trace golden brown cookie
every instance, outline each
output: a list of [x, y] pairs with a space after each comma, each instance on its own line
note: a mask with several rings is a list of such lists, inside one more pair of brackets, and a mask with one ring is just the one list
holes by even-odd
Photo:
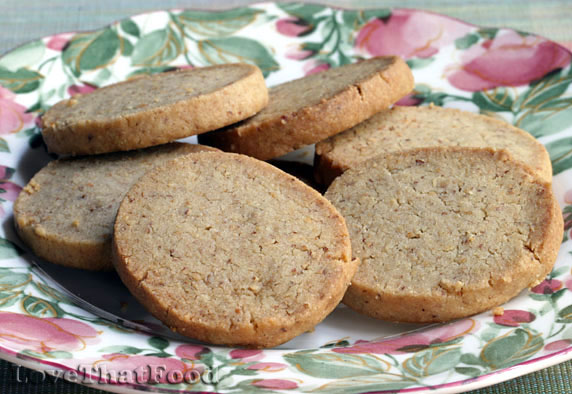
[[275, 158], [306, 145], [311, 144], [338, 133], [357, 124], [383, 109], [387, 108], [413, 89], [413, 75], [405, 62], [399, 57], [390, 56], [374, 58], [317, 73], [270, 88], [268, 106], [251, 118], [225, 129], [206, 134], [200, 136], [200, 143], [215, 146], [223, 150], [245, 154], [264, 160]]
[[331, 312], [340, 301], [357, 267], [357, 260], [352, 260], [350, 241], [344, 220], [332, 205], [317, 192], [293, 177], [268, 164], [246, 156], [227, 153], [196, 153], [170, 162], [148, 173], [133, 186], [120, 205], [115, 225], [113, 250], [114, 264], [122, 280], [139, 301], [155, 316], [178, 333], [209, 343], [255, 347], [271, 347], [287, 341], [295, 336], [311, 329]]
[[58, 103], [46, 112], [42, 119], [43, 127], [42, 134], [49, 151], [60, 154], [83, 155], [137, 149], [161, 144], [219, 128], [252, 116], [268, 103], [268, 94], [263, 75], [257, 67], [246, 64], [226, 64], [150, 75], [107, 86], [85, 95], [78, 95]]
[[354, 309], [375, 318], [404, 322], [441, 322], [478, 313], [508, 301], [524, 289], [542, 281], [554, 264], [562, 238], [563, 226], [562, 215], [549, 184], [539, 179], [532, 170], [512, 158], [505, 150], [497, 151], [487, 148], [434, 147], [385, 154], [358, 164], [334, 180], [325, 195], [346, 218], [354, 255], [362, 261], [342, 302]]
[[91, 270], [113, 270], [111, 259], [111, 241], [114, 220], [120, 202], [133, 183], [148, 170], [166, 161], [195, 152], [216, 149], [197, 145], [173, 143], [158, 147], [137, 151], [110, 154], [92, 157], [74, 158], [52, 161], [35, 175], [22, 191], [14, 205], [14, 218], [18, 234], [29, 245], [36, 255], [56, 264]]
[[497, 149], [506, 149], [517, 159], [532, 167], [542, 179], [550, 183], [552, 176], [552, 169], [549, 156], [544, 146], [528, 133], [498, 119], [463, 111], [432, 106], [425, 107], [395, 107], [389, 110], [382, 111], [352, 128], [316, 144], [315, 175], [317, 182], [328, 185], [338, 176], [346, 170], [368, 159], [381, 154], [423, 147], [442, 146], [489, 147]]

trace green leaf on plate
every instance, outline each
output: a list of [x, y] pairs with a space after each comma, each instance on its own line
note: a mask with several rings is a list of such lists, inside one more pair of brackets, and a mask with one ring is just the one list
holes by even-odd
[[107, 68], [106, 68], [99, 70], [96, 76], [92, 81], [92, 85], [98, 86], [102, 86], [106, 85], [109, 80], [112, 76], [112, 75], [111, 71]]
[[558, 290], [550, 295], [550, 299], [551, 298], [553, 302], [555, 302], [559, 299], [566, 293], [568, 292], [568, 290], [567, 288], [563, 288], [563, 289]]
[[351, 31], [357, 31], [360, 27], [371, 19], [375, 18], [383, 20], [387, 20], [391, 15], [391, 10], [387, 8], [382, 9], [362, 10], [346, 10], [342, 11], [342, 20], [345, 26], [351, 29]]
[[490, 111], [495, 112], [502, 112], [511, 111], [513, 103], [513, 99], [508, 89], [502, 87], [492, 90], [472, 93], [472, 101], [484, 112]]
[[120, 44], [120, 40], [115, 30], [108, 28], [93, 32], [75, 34], [72, 39], [62, 54], [63, 62], [71, 68], [75, 75], [79, 75], [83, 71], [96, 69], [109, 65], [119, 52]]
[[158, 352], [148, 353], [144, 355], [147, 356], [151, 356], [163, 358], [167, 358], [172, 357], [172, 355], [168, 353], [164, 352], [160, 351], [162, 352]]
[[481, 28], [476, 32], [486, 39], [491, 40], [489, 39], [494, 39], [499, 29], [497, 28]]
[[321, 50], [324, 44], [323, 42], [306, 42], [300, 45], [303, 50], [313, 51], [311, 52], [317, 52]]
[[[6, 140], [2, 138], [0, 138], [0, 152], [10, 152], [10, 150], [8, 144]], [[0, 255], [1, 257], [1, 253], [0, 251]], [[0, 249], [1, 251], [1, 246]]]
[[168, 340], [161, 337], [160, 337], [155, 336], [148, 339], [148, 344], [153, 347], [160, 350], [163, 350], [169, 346], [169, 342]]
[[160, 66], [156, 67], [146, 67], [138, 69], [136, 69], [130, 73], [128, 74], [127, 78], [130, 78], [134, 76], [140, 75], [162, 73], [162, 72], [173, 71], [177, 69], [176, 67], [168, 66]]
[[[553, 278], [560, 276], [566, 273], [567, 273], [570, 268], [571, 267], [561, 266], [563, 267], [554, 268], [550, 274], [550, 277]], [[570, 143], [570, 147], [572, 148], [572, 140]]]
[[472, 367], [455, 367], [454, 370], [458, 373], [472, 377], [476, 377], [481, 375], [483, 373], [480, 369]]
[[248, 38], [240, 37], [229, 37], [198, 41], [198, 46], [199, 52], [206, 61], [211, 64], [218, 64], [236, 62], [248, 63], [257, 65], [261, 70], [265, 77], [269, 75], [271, 71], [276, 71], [279, 67], [279, 65], [267, 49], [257, 41]]
[[543, 338], [540, 334], [536, 334], [526, 329], [518, 328], [507, 333], [488, 342], [481, 350], [480, 357], [486, 365], [493, 369], [497, 369], [506, 368], [519, 363], [528, 359], [542, 349], [544, 344]]
[[353, 394], [369, 392], [375, 392], [379, 391], [384, 392], [396, 392], [409, 386], [417, 384], [415, 380], [406, 376], [394, 374], [376, 374], [378, 375], [365, 376], [343, 379], [338, 379], [320, 386], [320, 392], [331, 394]]
[[13, 305], [19, 300], [22, 293], [19, 291], [14, 291], [12, 292], [0, 292], [0, 307], [5, 308], [9, 307]]
[[467, 49], [479, 41], [480, 38], [478, 34], [472, 33], [468, 33], [468, 34], [455, 40], [455, 45], [456, 49], [463, 50]]
[[113, 346], [109, 346], [99, 349], [99, 352], [104, 353], [116, 353], [127, 354], [131, 355], [141, 353], [142, 349], [130, 346], [115, 345]]
[[550, 156], [552, 163], [553, 170], [553, 174], [557, 174], [566, 170], [572, 167], [572, 137], [566, 137], [561, 139], [550, 142], [551, 143], [546, 144], [546, 148]]
[[529, 293], [528, 296], [532, 299], [536, 301], [540, 301], [543, 302], [547, 301], [550, 297], [550, 295], [533, 293]]
[[22, 68], [12, 71], [4, 67], [0, 67], [0, 84], [16, 93], [28, 93], [36, 90], [39, 86], [41, 81], [44, 77], [38, 72]]
[[490, 322], [488, 327], [483, 330], [480, 332], [480, 336], [482, 340], [488, 342], [492, 340], [498, 336], [501, 330], [501, 327], [496, 324], [497, 323]]
[[10, 241], [4, 238], [0, 238], [0, 259], [7, 259], [16, 257], [22, 254], [20, 248]]
[[175, 16], [174, 17], [180, 24], [190, 31], [199, 35], [207, 37], [221, 37], [230, 35], [251, 24], [262, 11], [252, 8], [238, 8], [236, 9], [220, 12], [196, 11], [186, 10]]
[[49, 297], [50, 301], [63, 302], [70, 304], [72, 303], [70, 299], [65, 295], [59, 291], [40, 281], [34, 281], [33, 283], [34, 287], [44, 295]]
[[527, 111], [516, 120], [515, 125], [527, 131], [537, 138], [540, 137], [554, 134], [572, 126], [572, 101], [563, 107], [561, 107], [557, 110], [553, 110], [549, 109], [537, 111], [535, 110]]
[[36, 40], [23, 45], [7, 53], [0, 58], [0, 67], [15, 71], [22, 68], [29, 67], [42, 60], [45, 52], [45, 45], [42, 40]]
[[542, 109], [550, 106], [553, 99], [558, 98], [566, 91], [572, 82], [572, 76], [567, 76], [558, 79], [538, 90], [535, 94], [529, 95], [527, 100], [523, 105], [524, 108], [537, 108]]
[[165, 65], [179, 56], [184, 50], [184, 45], [177, 33], [171, 28], [156, 30], [141, 37], [135, 45], [131, 59], [132, 65], [139, 66], [149, 66], [155, 67]]
[[140, 35], [140, 30], [136, 23], [132, 20], [130, 19], [126, 19], [122, 21], [121, 20], [120, 25], [121, 29], [126, 33], [135, 37], [139, 37]]
[[315, 15], [325, 10], [326, 8], [325, 6], [313, 4], [291, 3], [277, 3], [276, 5], [281, 9], [287, 13], [294, 16], [304, 20], [308, 21], [313, 19]]
[[562, 323], [572, 323], [572, 305], [570, 305], [566, 307], [559, 311], [558, 316], [557, 322]]
[[31, 350], [25, 349], [20, 352], [19, 355], [22, 355], [30, 357], [42, 359], [46, 358], [46, 354], [42, 353], [35, 352]]
[[414, 376], [421, 377], [434, 375], [451, 369], [455, 367], [459, 363], [461, 355], [461, 351], [460, 347], [435, 347], [418, 352], [403, 362], [403, 368], [409, 373]]
[[363, 13], [363, 17], [365, 21], [367, 21], [373, 18], [376, 18], [384, 20], [390, 17], [391, 15], [391, 9], [387, 8], [377, 8], [379, 9], [364, 10]]
[[62, 317], [65, 313], [57, 304], [38, 297], [28, 295], [23, 299], [22, 306], [25, 312], [30, 315], [43, 318], [50, 317]]
[[73, 354], [69, 352], [65, 351], [49, 351], [45, 353], [48, 357], [52, 358], [61, 359], [71, 359], [73, 358]]
[[303, 373], [315, 377], [328, 379], [333, 378], [340, 379], [359, 376], [374, 375], [388, 371], [391, 367], [387, 362], [373, 355], [364, 354], [324, 353], [311, 353], [301, 354], [297, 352], [285, 354], [283, 357], [286, 361]]
[[124, 38], [122, 38], [120, 39], [121, 45], [121, 51], [122, 55], [128, 57], [132, 55], [134, 48], [133, 44], [128, 40]]
[[434, 57], [429, 57], [431, 58], [413, 58], [406, 61], [406, 62], [411, 69], [416, 69], [423, 68], [427, 66], [432, 63], [435, 59]]
[[483, 363], [481, 359], [473, 354], [469, 353], [464, 353], [466, 354], [462, 354], [460, 358], [460, 362], [465, 364], [472, 365], [483, 365]]

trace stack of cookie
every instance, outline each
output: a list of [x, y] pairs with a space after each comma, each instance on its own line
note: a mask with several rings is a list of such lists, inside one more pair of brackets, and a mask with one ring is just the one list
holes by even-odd
[[523, 289], [538, 284], [552, 270], [562, 238], [563, 225], [562, 214], [551, 189], [552, 169], [547, 150], [529, 134], [502, 121], [463, 111], [430, 106], [426, 107], [396, 107], [379, 113], [359, 125], [316, 144], [315, 171], [317, 181], [330, 185], [325, 195], [347, 219], [354, 255], [362, 260], [343, 301], [347, 306], [373, 317], [400, 322], [441, 322], [482, 312], [508, 301]]
[[[431, 107], [387, 109], [413, 88], [413, 77], [407, 65], [398, 57], [379, 57], [329, 70], [267, 89], [260, 71], [254, 66], [238, 64], [207, 67], [137, 78], [57, 103], [43, 117], [43, 136], [49, 151], [60, 154], [91, 156], [65, 158], [53, 162], [36, 174], [24, 189], [14, 206], [16, 230], [37, 255], [55, 263], [90, 270], [115, 268], [126, 286], [154, 315], [178, 333], [211, 343], [263, 347], [275, 346], [315, 327], [343, 300], [348, 306], [376, 318], [414, 322], [443, 321], [474, 314], [504, 302], [542, 279], [553, 265], [562, 233], [562, 217], [551, 190], [551, 167], [545, 148], [526, 133], [504, 123], [473, 114]], [[315, 178], [329, 188], [325, 196], [266, 162], [301, 147], [316, 143]], [[212, 147], [172, 142], [193, 135]]]

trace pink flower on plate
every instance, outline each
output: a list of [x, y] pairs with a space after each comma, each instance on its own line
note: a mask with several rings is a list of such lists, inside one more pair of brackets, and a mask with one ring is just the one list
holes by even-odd
[[199, 345], [183, 344], [185, 345], [179, 345], [175, 350], [175, 354], [179, 357], [183, 359], [192, 360], [196, 360], [200, 359], [201, 354], [207, 353], [211, 350], [203, 346]]
[[68, 43], [73, 35], [73, 33], [64, 33], [52, 36], [51, 36], [46, 44], [46, 47], [53, 50], [58, 51], [62, 51]]
[[302, 60], [307, 58], [314, 54], [314, 52], [310, 50], [303, 49], [299, 46], [294, 47], [296, 48], [291, 48], [286, 51], [285, 53], [285, 57], [289, 59], [296, 60]]
[[423, 102], [423, 99], [415, 98], [416, 92], [414, 92], [405, 96], [395, 103], [395, 105], [402, 106], [416, 106]]
[[13, 170], [6, 166], [0, 165], [0, 179], [6, 179], [10, 178], [13, 172]]
[[262, 350], [252, 349], [234, 349], [229, 352], [229, 356], [233, 359], [241, 360], [239, 361], [244, 362], [249, 362], [258, 361], [264, 358], [264, 354]]
[[564, 67], [570, 63], [571, 55], [567, 50], [557, 44], [540, 37], [531, 35], [523, 36], [514, 31], [501, 32], [492, 40], [488, 40], [472, 46], [461, 54], [461, 65], [448, 74], [448, 81], [454, 86], [465, 91], [477, 91], [494, 88], [500, 86], [522, 86], [542, 77], [551, 71]]
[[567, 190], [564, 195], [564, 202], [569, 205], [571, 205], [572, 203], [572, 189], [568, 190]]
[[262, 362], [260, 363], [256, 363], [252, 365], [250, 365], [247, 369], [253, 370], [257, 370], [267, 372], [276, 372], [284, 370], [288, 366], [282, 363], [270, 362]]
[[97, 89], [97, 87], [93, 85], [86, 83], [85, 83], [81, 85], [72, 85], [68, 87], [67, 91], [70, 96], [74, 96], [80, 94], [87, 94], [92, 92]]
[[533, 313], [527, 311], [519, 310], [504, 310], [504, 313], [502, 315], [494, 316], [494, 322], [500, 325], [512, 327], [516, 327], [523, 323], [528, 323], [534, 321], [536, 317]]
[[547, 279], [542, 282], [530, 290], [534, 293], [541, 294], [551, 294], [562, 288], [562, 283], [560, 280], [554, 279]]
[[422, 349], [427, 347], [432, 344], [446, 342], [465, 335], [471, 332], [477, 328], [477, 322], [472, 319], [465, 319], [453, 323], [441, 326], [417, 333], [406, 334], [402, 336], [374, 341], [368, 341], [358, 342], [351, 347], [337, 348], [331, 349], [335, 352], [340, 353], [348, 353], [401, 354]]
[[19, 194], [22, 188], [18, 185], [12, 182], [8, 181], [0, 181], [0, 199], [6, 200], [9, 201], [15, 201]]
[[318, 73], [322, 71], [328, 70], [331, 66], [327, 63], [323, 63], [317, 60], [310, 60], [304, 64], [303, 69], [305, 73], [305, 75], [309, 75]]
[[562, 339], [564, 340], [559, 340], [552, 342], [549, 343], [545, 345], [544, 349], [548, 351], [558, 351], [569, 347], [572, 342], [571, 340], [567, 339]]
[[29, 350], [41, 353], [52, 351], [79, 351], [85, 349], [87, 344], [99, 342], [98, 331], [85, 323], [65, 318], [41, 318], [9, 312], [0, 312], [0, 344], [14, 350]]
[[[5, 201], [15, 201], [22, 189], [22, 187], [10, 181], [6, 180], [1, 180], [9, 176], [7, 167], [0, 165], [0, 202]], [[0, 204], [0, 217], [4, 216], [5, 212], [3, 207]]]
[[294, 389], [298, 388], [298, 384], [294, 381], [283, 379], [258, 379], [253, 381], [250, 383], [254, 386], [265, 389], [284, 390]]
[[179, 383], [185, 381], [195, 381], [200, 378], [201, 371], [179, 360], [173, 358], [141, 355], [129, 355], [115, 353], [103, 355], [103, 359], [95, 361], [91, 367], [92, 372], [103, 377], [108, 377], [108, 380], [115, 381], [121, 383], [149, 383], [153, 384], [162, 383]]
[[0, 86], [0, 134], [4, 134], [15, 133], [23, 129], [23, 128], [34, 120], [35, 116], [30, 113], [26, 113], [26, 107], [19, 104], [14, 101], [16, 94], [9, 90]]
[[356, 49], [372, 56], [391, 55], [398, 55], [406, 59], [415, 57], [426, 58], [433, 56], [444, 46], [452, 44], [455, 40], [476, 29], [463, 22], [444, 16], [412, 10], [399, 9], [392, 12], [388, 20], [374, 19], [364, 25], [357, 35], [355, 42]]
[[291, 17], [279, 19], [276, 23], [276, 27], [278, 32], [283, 35], [291, 37], [296, 37], [301, 35], [307, 32], [312, 29], [312, 26], [297, 18]]

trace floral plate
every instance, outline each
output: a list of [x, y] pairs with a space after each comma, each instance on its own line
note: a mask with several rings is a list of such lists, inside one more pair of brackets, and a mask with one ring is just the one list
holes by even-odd
[[[532, 34], [507, 29], [481, 28], [434, 13], [403, 9], [342, 10], [316, 5], [262, 3], [246, 8], [217, 12], [182, 10], [161, 11], [135, 16], [95, 31], [51, 36], [26, 44], [0, 58], [0, 204], [3, 225], [0, 231], [0, 357], [73, 381], [116, 392], [152, 391], [271, 392], [279, 390], [334, 393], [383, 392], [458, 392], [493, 384], [572, 358], [572, 244], [568, 233], [572, 220], [572, 163], [572, 54], [559, 45]], [[305, 334], [274, 350], [255, 350], [212, 347], [174, 336], [134, 303], [115, 277], [81, 275], [40, 262], [22, 249], [12, 227], [11, 204], [29, 178], [51, 158], [45, 153], [37, 123], [38, 117], [56, 101], [140, 74], [227, 62], [244, 61], [260, 66], [269, 85], [384, 53], [404, 56], [417, 78], [415, 91], [398, 104], [455, 107], [504, 119], [524, 129], [545, 143], [554, 167], [554, 189], [566, 219], [563, 241], [555, 268], [545, 281], [506, 304], [504, 316], [494, 316], [489, 312], [448, 324], [417, 328], [371, 320], [341, 306], [311, 333]], [[313, 151], [309, 148], [286, 156], [286, 160], [311, 163]]]

